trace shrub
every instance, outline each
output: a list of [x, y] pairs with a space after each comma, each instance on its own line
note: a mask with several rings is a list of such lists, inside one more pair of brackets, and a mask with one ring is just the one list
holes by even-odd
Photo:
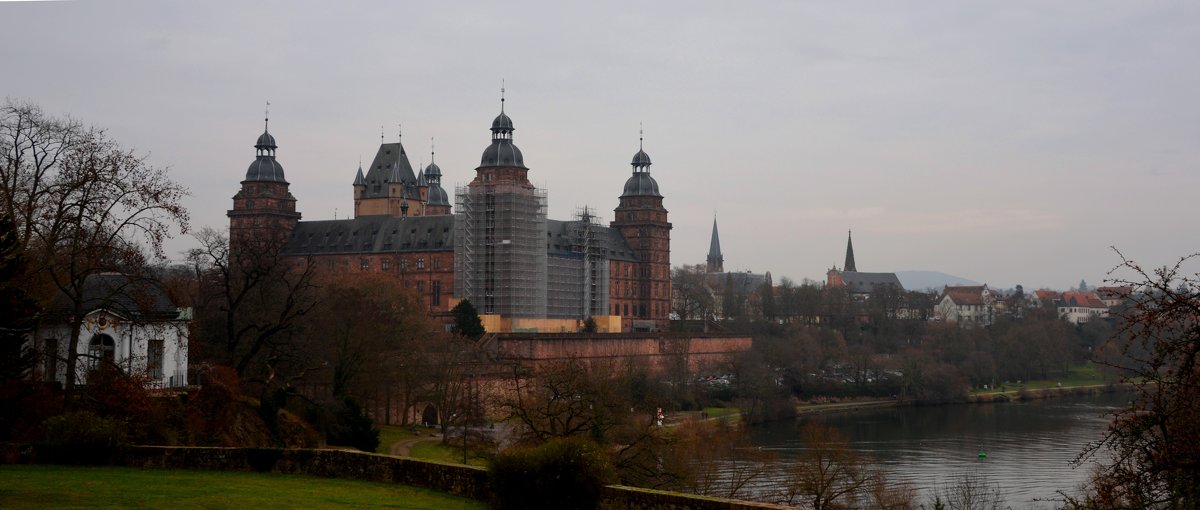
[[606, 453], [594, 443], [580, 438], [559, 438], [532, 449], [513, 449], [502, 453], [492, 460], [489, 471], [489, 480], [493, 496], [491, 507], [498, 510], [545, 509], [589, 510], [597, 507], [604, 486], [613, 479], [612, 468]]
[[379, 429], [374, 427], [373, 420], [364, 412], [359, 404], [352, 397], [345, 397], [337, 408], [334, 414], [334, 422], [327, 427], [326, 434], [327, 445], [335, 445], [350, 446], [366, 452], [374, 452], [379, 444]]
[[80, 463], [84, 464], [103, 463], [105, 459], [120, 448], [128, 445], [128, 425], [120, 419], [101, 417], [90, 411], [77, 411], [49, 418], [43, 424], [45, 443], [49, 447], [44, 450], [47, 461], [59, 463]]

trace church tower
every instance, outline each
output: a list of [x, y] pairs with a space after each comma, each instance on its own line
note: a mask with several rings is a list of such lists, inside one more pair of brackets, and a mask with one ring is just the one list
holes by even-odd
[[716, 217], [714, 214], [714, 219], [710, 242], [710, 247], [707, 259], [707, 267], [706, 269], [708, 273], [723, 273], [723, 257], [720, 246]]
[[848, 230], [848, 238], [843, 272], [857, 272], [855, 262], [853, 249], [851, 236], [851, 232]]
[[285, 179], [281, 164], [276, 159], [276, 141], [269, 131], [269, 117], [264, 122], [264, 131], [255, 142], [256, 157], [248, 169], [240, 190], [233, 198], [233, 208], [227, 211], [227, 216], [230, 220], [231, 251], [241, 251], [245, 243], [266, 241], [281, 246], [289, 240], [301, 216], [296, 210], [296, 199], [289, 191], [289, 184]]
[[[500, 112], [491, 125], [492, 142], [484, 151], [475, 178], [467, 185], [456, 190], [454, 233], [455, 261], [455, 295], [470, 300], [481, 314], [496, 314], [507, 317], [544, 318], [547, 310], [547, 265], [546, 194], [530, 182], [521, 151], [513, 142], [513, 122], [504, 111], [504, 100], [502, 95]], [[440, 183], [440, 169], [434, 172]]]
[[620, 232], [636, 255], [635, 275], [637, 279], [633, 294], [632, 318], [636, 320], [653, 321], [659, 330], [666, 330], [669, 325], [671, 291], [670, 272], [670, 232], [672, 225], [668, 221], [668, 212], [663, 205], [663, 199], [657, 183], [650, 174], [651, 159], [642, 147], [642, 140], [639, 136], [639, 150], [631, 160], [632, 174], [626, 182], [610, 226]]

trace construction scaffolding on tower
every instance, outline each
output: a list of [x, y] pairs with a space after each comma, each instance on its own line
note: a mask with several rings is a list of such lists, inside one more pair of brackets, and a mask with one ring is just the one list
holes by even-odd
[[456, 187], [455, 260], [456, 264], [455, 289], [459, 296], [472, 301], [481, 314], [492, 314], [510, 317], [527, 317], [540, 318], [546, 316], [547, 263], [546, 234], [546, 191], [529, 186], [507, 183]]

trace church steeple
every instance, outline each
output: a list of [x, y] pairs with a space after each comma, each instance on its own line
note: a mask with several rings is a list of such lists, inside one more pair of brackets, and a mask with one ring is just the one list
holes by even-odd
[[857, 272], [854, 256], [851, 236], [851, 232], [848, 230], [848, 237], [845, 261], [843, 269], [844, 272]]
[[710, 247], [707, 259], [707, 271], [710, 273], [720, 273], [724, 272], [723, 267], [723, 256], [721, 252], [716, 218], [714, 213], [714, 218], [710, 242]]

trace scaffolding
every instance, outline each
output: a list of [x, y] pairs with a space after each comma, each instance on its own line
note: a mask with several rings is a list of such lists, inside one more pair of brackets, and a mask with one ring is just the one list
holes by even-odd
[[546, 192], [531, 186], [511, 183], [478, 183], [456, 187], [455, 257], [455, 293], [473, 302], [481, 314], [496, 314], [508, 317], [525, 317], [540, 318], [546, 316], [547, 278], [546, 221]]
[[575, 220], [572, 224], [572, 233], [577, 251], [582, 254], [580, 312], [583, 318], [596, 315], [607, 315], [608, 305], [608, 258], [606, 254], [608, 229], [599, 225], [600, 218], [586, 205], [576, 210]]

